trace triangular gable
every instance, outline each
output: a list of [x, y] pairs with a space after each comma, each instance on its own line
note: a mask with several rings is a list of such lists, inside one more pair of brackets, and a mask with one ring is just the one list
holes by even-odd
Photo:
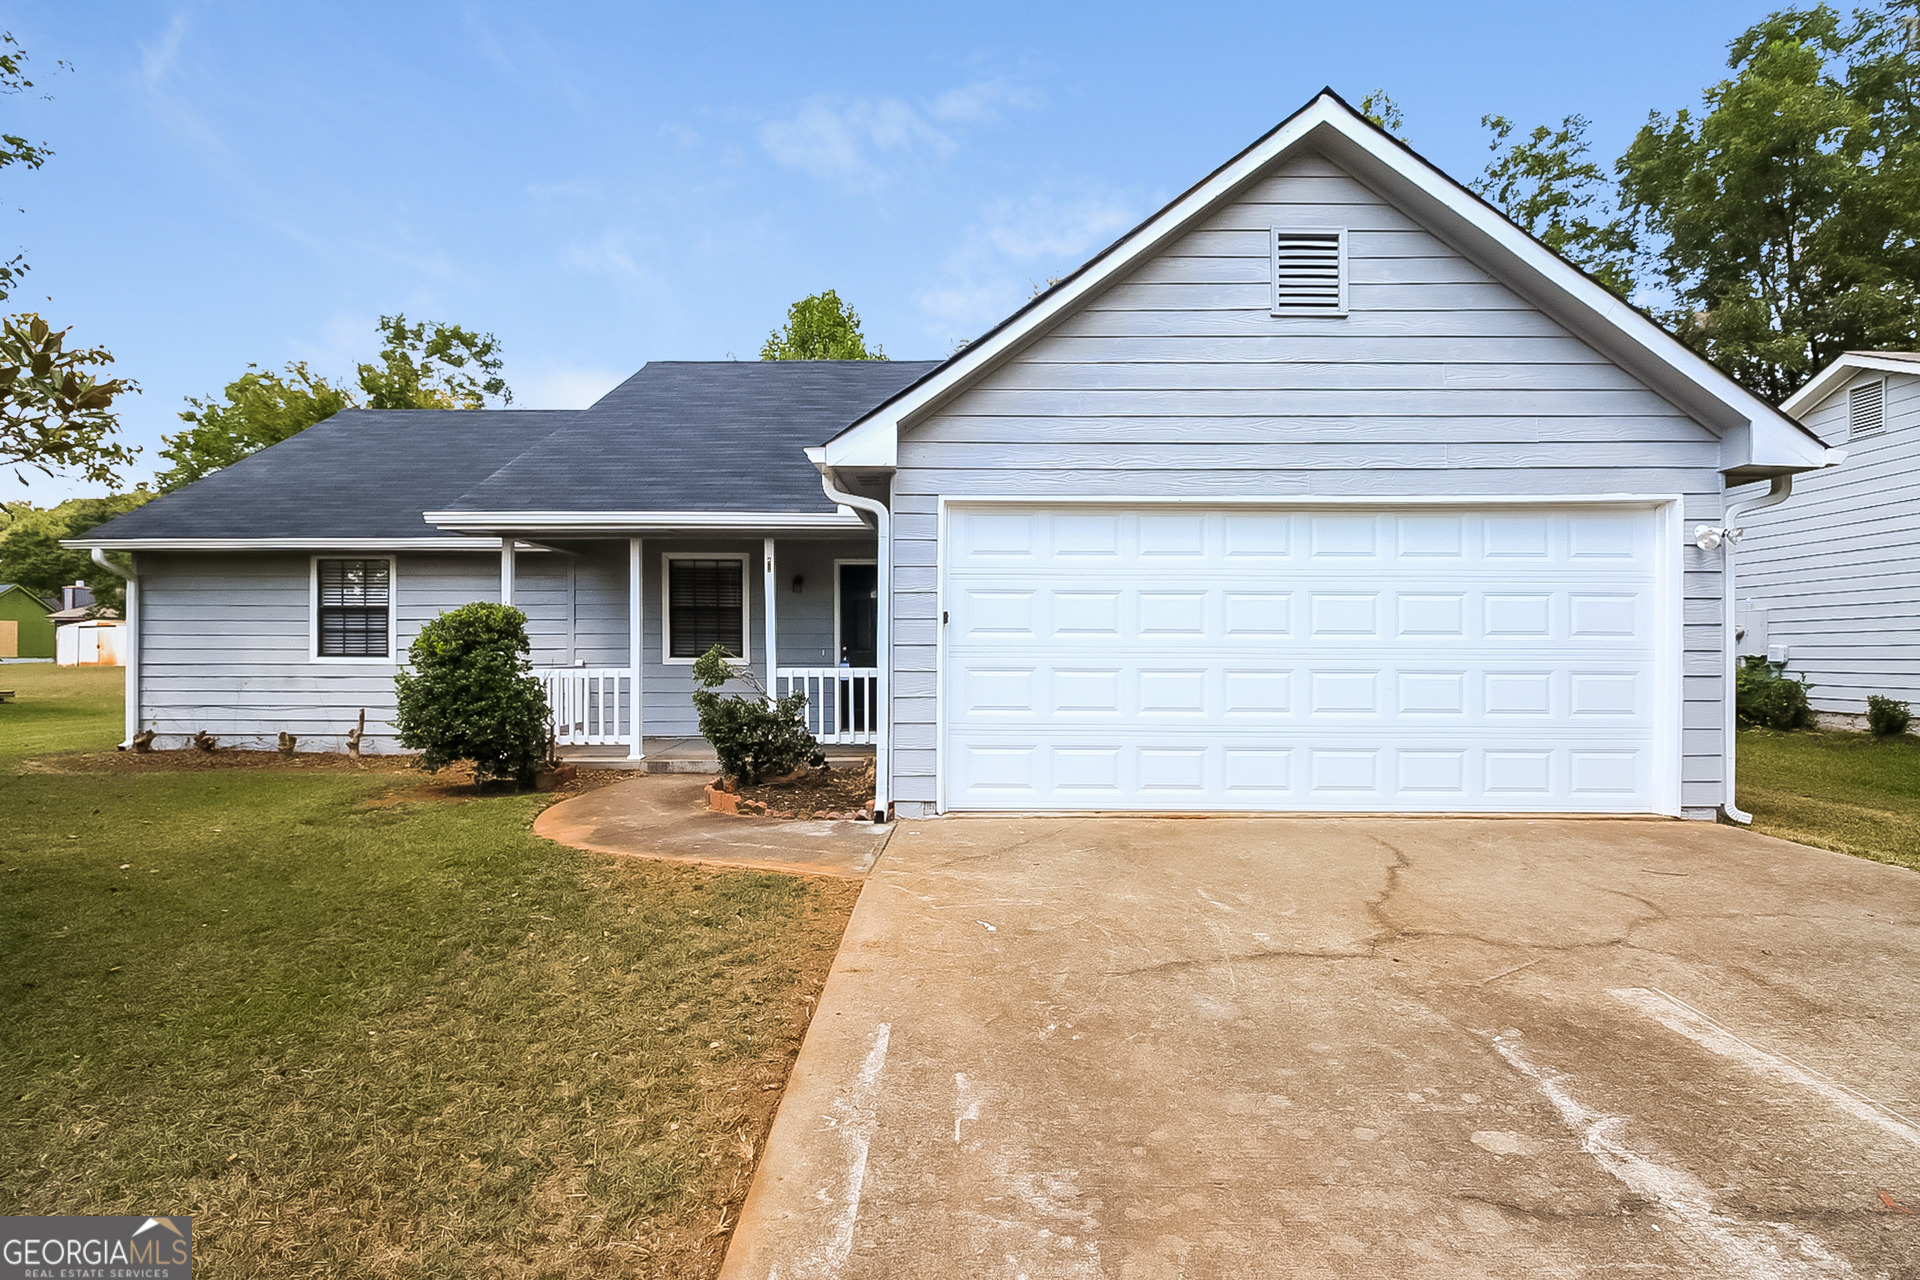
[[1450, 244], [1495, 272], [1504, 283], [1722, 438], [1722, 468], [1732, 482], [1832, 465], [1826, 446], [1794, 420], [1741, 387], [1597, 282], [1553, 253], [1480, 198], [1363, 117], [1329, 88], [1268, 134], [969, 346], [828, 441], [817, 463], [827, 468], [896, 466], [899, 433], [1022, 350], [1180, 235], [1191, 230], [1302, 148], [1320, 152]]
[[1855, 374], [1865, 371], [1892, 372], [1920, 376], [1920, 352], [1890, 352], [1850, 351], [1844, 353], [1822, 370], [1782, 403], [1781, 410], [1797, 419], [1810, 412], [1852, 379]]

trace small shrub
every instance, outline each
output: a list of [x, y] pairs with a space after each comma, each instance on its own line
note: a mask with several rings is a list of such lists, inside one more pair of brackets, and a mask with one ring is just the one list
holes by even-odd
[[412, 670], [396, 673], [398, 708], [395, 722], [402, 745], [422, 752], [421, 763], [432, 771], [465, 760], [472, 761], [479, 781], [506, 781], [529, 787], [547, 752], [548, 709], [541, 684], [528, 673], [530, 665], [525, 613], [508, 606], [477, 601], [443, 614], [424, 626], [408, 650]]
[[[807, 696], [798, 691], [773, 701], [748, 670], [733, 667], [725, 650], [717, 645], [696, 661], [691, 671], [698, 686], [692, 695], [699, 716], [699, 730], [718, 755], [722, 774], [750, 785], [768, 777], [788, 774], [805, 764], [823, 765], [826, 758], [801, 717]], [[733, 680], [743, 680], [752, 686], [756, 696], [721, 695], [714, 690]]]
[[1894, 699], [1872, 694], [1868, 699], [1868, 723], [1873, 736], [1877, 738], [1899, 737], [1907, 732], [1911, 723], [1911, 711], [1908, 705]]
[[1744, 726], [1757, 726], [1784, 731], [1814, 727], [1815, 718], [1807, 697], [1808, 686], [1804, 682], [1787, 677], [1763, 657], [1751, 656], [1742, 659], [1736, 674], [1736, 709], [1739, 723]]

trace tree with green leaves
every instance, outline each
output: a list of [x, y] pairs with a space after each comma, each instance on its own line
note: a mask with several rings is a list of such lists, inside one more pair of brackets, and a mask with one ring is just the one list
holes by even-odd
[[366, 409], [481, 409], [490, 402], [511, 403], [512, 395], [500, 372], [503, 365], [496, 337], [436, 321], [409, 325], [403, 315], [381, 316], [378, 328], [385, 342], [376, 362], [359, 364], [357, 371]]
[[1378, 88], [1364, 95], [1358, 107], [1359, 114], [1391, 135], [1404, 141], [1404, 115], [1397, 103], [1383, 88]]
[[760, 354], [762, 360], [887, 360], [878, 343], [869, 350], [861, 332], [859, 315], [832, 290], [801, 299], [790, 307], [784, 328], [772, 331]]
[[[131, 380], [103, 377], [97, 370], [114, 359], [105, 348], [68, 346], [69, 329], [57, 329], [36, 314], [24, 313], [0, 321], [0, 467], [10, 467], [24, 484], [23, 467], [31, 467], [49, 476], [68, 471], [96, 483], [117, 484], [119, 468], [131, 463], [136, 452], [114, 441], [119, 425], [111, 407], [116, 397], [139, 388]], [[25, 73], [27, 55], [11, 32], [0, 32], [0, 95], [19, 95], [35, 86]], [[14, 165], [37, 171], [53, 153], [49, 148], [10, 133], [0, 134], [0, 171]], [[5, 302], [28, 269], [22, 252], [0, 265], [0, 302]]]
[[294, 435], [350, 406], [349, 393], [310, 371], [304, 362], [293, 362], [280, 374], [249, 365], [246, 373], [226, 386], [223, 400], [188, 398], [189, 409], [178, 415], [189, 427], [166, 438], [160, 456], [174, 465], [156, 477], [162, 492], [176, 489]]
[[1634, 288], [1633, 266], [1637, 245], [1632, 222], [1613, 207], [1611, 182], [1603, 168], [1592, 160], [1587, 135], [1590, 122], [1578, 114], [1564, 118], [1558, 129], [1538, 125], [1524, 138], [1514, 139], [1514, 125], [1504, 117], [1490, 114], [1481, 121], [1493, 134], [1488, 148], [1495, 154], [1482, 176], [1469, 185], [1474, 191], [1502, 209], [1518, 226], [1625, 298]]
[[93, 562], [89, 552], [61, 547], [60, 539], [76, 537], [151, 500], [156, 494], [144, 487], [103, 498], [76, 498], [45, 509], [25, 504], [5, 504], [4, 527], [0, 527], [0, 582], [15, 582], [49, 598], [58, 598], [60, 588], [76, 582], [85, 583], [94, 595], [96, 607], [118, 612], [123, 608], [124, 580]]
[[1654, 114], [1616, 166], [1622, 205], [1637, 222], [1671, 302], [1662, 317], [1678, 337], [1753, 391], [1778, 403], [1845, 349], [1914, 347], [1920, 340], [1920, 69], [1909, 46], [1915, 5], [1908, 0], [1843, 16], [1827, 5], [1776, 12], [1730, 44], [1731, 77], [1705, 90], [1700, 113]]
[[358, 364], [358, 388], [332, 382], [295, 361], [278, 374], [253, 366], [224, 388], [221, 399], [188, 397], [189, 408], [179, 414], [187, 428], [165, 438], [161, 456], [173, 465], [157, 478], [162, 492], [176, 489], [301, 432], [345, 408], [396, 409], [480, 409], [493, 400], [508, 404], [512, 395], [500, 372], [503, 363], [496, 338], [443, 322], [408, 323], [403, 315], [382, 316], [377, 329], [384, 342], [375, 362]]

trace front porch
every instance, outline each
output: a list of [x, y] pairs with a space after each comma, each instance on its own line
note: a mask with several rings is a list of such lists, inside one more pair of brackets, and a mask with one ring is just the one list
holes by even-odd
[[[627, 744], [562, 746], [559, 750], [561, 761], [592, 769], [629, 770], [638, 773], [665, 774], [715, 774], [718, 770], [718, 761], [709, 744], [700, 737], [647, 737], [643, 739], [643, 757], [631, 759]], [[861, 768], [874, 759], [873, 745], [823, 745], [829, 765], [836, 770]]]

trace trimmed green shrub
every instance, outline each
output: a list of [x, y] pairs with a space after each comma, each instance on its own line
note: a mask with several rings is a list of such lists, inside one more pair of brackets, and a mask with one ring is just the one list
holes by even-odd
[[1815, 718], [1807, 697], [1808, 686], [1803, 682], [1787, 677], [1764, 657], [1750, 656], [1742, 659], [1736, 674], [1736, 708], [1739, 724], [1749, 727], [1756, 726], [1785, 731], [1814, 727]]
[[1905, 734], [1911, 725], [1911, 711], [1908, 705], [1894, 699], [1872, 694], [1868, 699], [1868, 723], [1873, 736], [1877, 738], [1897, 737]]
[[[691, 695], [698, 713], [699, 730], [718, 755], [722, 775], [751, 785], [765, 778], [788, 774], [806, 764], [823, 765], [826, 757], [801, 718], [807, 697], [800, 690], [773, 701], [748, 669], [733, 667], [725, 650], [717, 644], [696, 661], [691, 671], [698, 686]], [[736, 679], [751, 685], [756, 696], [722, 695], [714, 691]]]
[[434, 771], [464, 760], [472, 760], [479, 781], [508, 781], [522, 787], [530, 786], [547, 753], [549, 711], [541, 684], [531, 675], [525, 614], [515, 608], [495, 603], [475, 602], [443, 614], [424, 626], [408, 650], [412, 672], [403, 669], [395, 676], [399, 706], [395, 721], [402, 745], [421, 752], [421, 763]]

